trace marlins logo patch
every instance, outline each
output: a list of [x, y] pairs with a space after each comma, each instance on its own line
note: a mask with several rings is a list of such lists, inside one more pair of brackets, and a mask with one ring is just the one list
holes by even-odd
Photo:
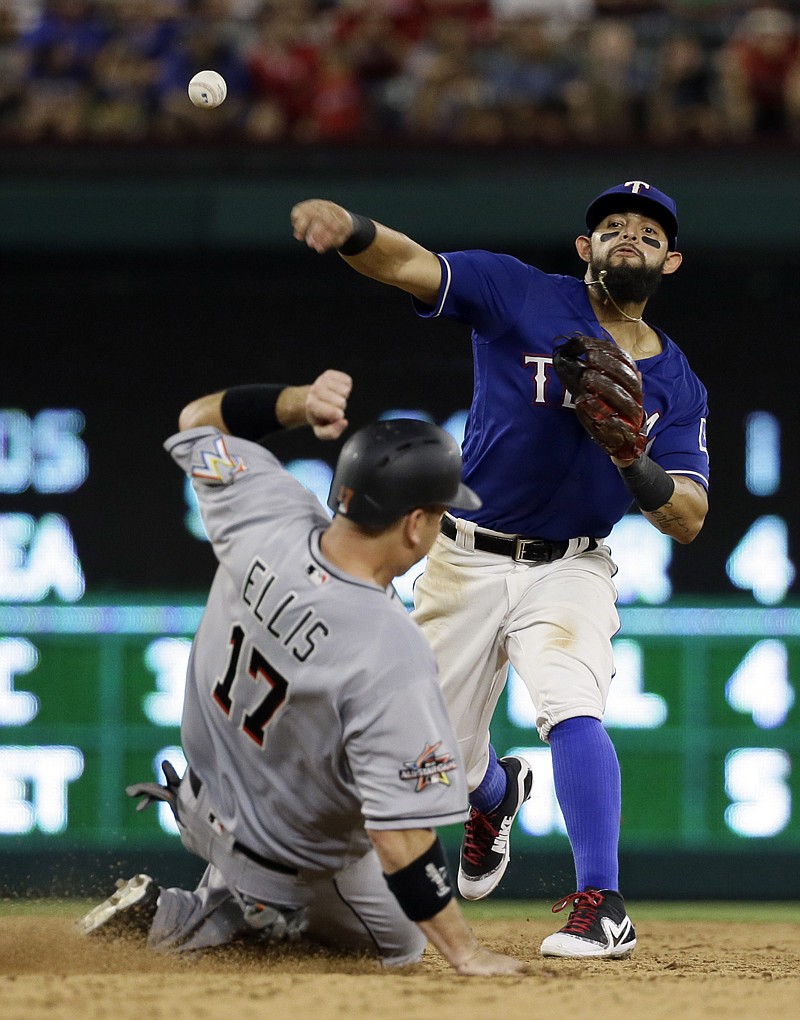
[[429, 785], [436, 783], [451, 784], [447, 773], [457, 768], [455, 758], [447, 751], [437, 753], [441, 745], [440, 741], [432, 745], [428, 744], [414, 761], [405, 761], [399, 772], [400, 780], [412, 780], [416, 782], [415, 792], [419, 792]]
[[213, 449], [201, 448], [195, 450], [191, 471], [192, 477], [219, 484], [230, 484], [236, 475], [247, 470], [246, 463], [242, 457], [231, 454], [227, 447], [223, 436], [218, 436], [213, 442]]

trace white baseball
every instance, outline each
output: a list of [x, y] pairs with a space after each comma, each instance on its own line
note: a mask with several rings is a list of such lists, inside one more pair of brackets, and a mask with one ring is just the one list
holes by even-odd
[[213, 108], [222, 104], [227, 94], [227, 86], [223, 77], [214, 70], [203, 70], [194, 75], [188, 84], [188, 93], [191, 101], [195, 106]]

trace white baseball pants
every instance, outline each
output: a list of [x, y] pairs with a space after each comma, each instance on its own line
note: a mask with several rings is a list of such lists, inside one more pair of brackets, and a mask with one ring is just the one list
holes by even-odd
[[437, 660], [443, 692], [462, 750], [470, 791], [479, 785], [487, 769], [491, 719], [506, 683], [509, 661], [524, 681], [535, 708], [538, 733], [545, 742], [551, 727], [571, 717], [586, 716], [602, 719], [614, 669], [611, 640], [620, 627], [613, 578], [616, 569], [606, 545], [591, 551], [570, 553], [550, 564], [516, 563], [511, 557], [468, 549], [470, 522], [460, 522], [459, 539], [466, 533], [466, 546], [440, 535], [430, 553], [427, 566], [414, 587], [414, 617], [432, 646]]

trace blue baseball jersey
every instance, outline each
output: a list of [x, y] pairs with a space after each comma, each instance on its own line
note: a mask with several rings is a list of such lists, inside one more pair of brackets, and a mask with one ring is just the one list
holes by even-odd
[[[560, 339], [574, 332], [613, 339], [595, 317], [584, 282], [574, 277], [547, 274], [510, 256], [480, 250], [439, 254], [443, 278], [435, 307], [415, 301], [416, 312], [423, 317], [447, 316], [471, 324], [474, 362], [474, 389], [463, 444], [464, 481], [483, 498], [482, 508], [467, 515], [479, 525], [498, 531], [559, 540], [580, 536], [605, 537], [632, 505], [631, 495], [608, 455], [587, 436], [553, 367], [553, 349]], [[650, 456], [667, 472], [686, 475], [708, 488], [708, 455], [706, 445], [707, 394], [679, 347], [662, 331], [657, 329], [663, 352], [637, 362], [642, 377]]]

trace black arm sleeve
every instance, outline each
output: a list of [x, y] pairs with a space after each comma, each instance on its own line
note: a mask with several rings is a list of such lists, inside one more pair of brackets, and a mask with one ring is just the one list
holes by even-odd
[[242, 438], [255, 441], [282, 428], [276, 416], [276, 403], [281, 392], [287, 387], [283, 384], [247, 384], [229, 388], [224, 392], [221, 403], [221, 414], [226, 427], [232, 434]]

